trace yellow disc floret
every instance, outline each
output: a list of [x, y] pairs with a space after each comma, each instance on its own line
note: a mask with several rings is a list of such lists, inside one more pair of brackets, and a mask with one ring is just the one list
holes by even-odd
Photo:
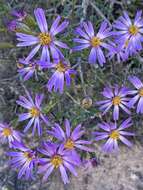
[[110, 138], [111, 138], [115, 140], [119, 139], [120, 135], [118, 131], [117, 130], [113, 130], [115, 131], [112, 131], [110, 135], [109, 134]]
[[26, 158], [28, 162], [32, 161], [33, 157], [32, 153], [31, 155], [30, 152], [24, 152], [23, 154], [25, 158]]
[[43, 45], [49, 45], [50, 44], [52, 40], [50, 34], [48, 33], [41, 33], [39, 34], [40, 44]]
[[139, 91], [139, 95], [142, 96], [143, 96], [143, 88], [140, 88]]
[[69, 149], [73, 149], [74, 148], [74, 144], [73, 140], [70, 139], [69, 138], [65, 144], [65, 148]]
[[57, 168], [61, 165], [63, 161], [60, 155], [56, 155], [50, 160], [52, 161], [50, 161], [52, 165], [56, 168]]
[[3, 131], [3, 135], [7, 137], [11, 135], [12, 134], [12, 130], [9, 128], [4, 128]]
[[95, 37], [95, 35], [91, 40], [91, 45], [94, 47], [96, 47], [100, 45], [101, 43], [101, 39], [99, 37]]
[[60, 72], [65, 72], [67, 70], [67, 66], [66, 66], [60, 61], [56, 66], [56, 70]]
[[119, 105], [121, 102], [121, 98], [119, 96], [115, 96], [112, 100], [113, 105]]
[[129, 28], [129, 33], [132, 35], [136, 35], [137, 34], [139, 30], [137, 26], [133, 25], [132, 24]]
[[34, 107], [30, 109], [29, 113], [30, 113], [32, 117], [38, 117], [40, 115], [40, 111], [35, 107]]

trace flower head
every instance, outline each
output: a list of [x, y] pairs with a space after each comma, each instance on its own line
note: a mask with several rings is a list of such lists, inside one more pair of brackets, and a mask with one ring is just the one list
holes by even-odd
[[128, 136], [134, 136], [135, 134], [131, 132], [124, 131], [124, 130], [132, 125], [131, 118], [125, 120], [118, 128], [116, 122], [114, 123], [108, 123], [104, 122], [100, 124], [99, 123], [99, 128], [100, 128], [106, 132], [96, 132], [92, 133], [95, 135], [95, 140], [97, 141], [105, 139], [107, 139], [106, 143], [102, 146], [102, 150], [106, 152], [117, 152], [119, 149], [118, 145], [118, 141], [120, 141], [129, 147], [133, 146], [132, 145], [132, 143], [125, 137]]
[[18, 27], [18, 24], [16, 20], [11, 20], [13, 21], [9, 21], [7, 24], [7, 29], [12, 32], [16, 32]]
[[75, 47], [72, 49], [76, 51], [81, 50], [87, 48], [91, 48], [91, 49], [88, 60], [90, 64], [95, 64], [97, 60], [102, 67], [105, 62], [106, 62], [105, 57], [103, 53], [102, 47], [103, 48], [110, 50], [110, 48], [111, 48], [109, 44], [105, 42], [105, 39], [110, 36], [112, 35], [110, 27], [109, 29], [106, 22], [102, 22], [102, 23], [99, 30], [97, 34], [95, 34], [92, 23], [88, 21], [89, 22], [83, 22], [83, 24], [79, 27], [76, 29], [76, 33], [80, 36], [81, 36], [81, 38], [77, 38], [73, 39], [75, 43], [76, 42], [82, 44], [80, 45]]
[[41, 108], [41, 104], [43, 99], [43, 95], [41, 94], [36, 94], [35, 99], [35, 103], [33, 100], [28, 91], [26, 91], [27, 98], [23, 97], [25, 96], [21, 96], [20, 95], [19, 100], [16, 101], [18, 105], [19, 105], [28, 110], [28, 112], [27, 113], [23, 113], [19, 115], [19, 121], [23, 121], [29, 119], [30, 119], [28, 123], [25, 127], [24, 132], [26, 132], [29, 128], [33, 126], [33, 129], [32, 134], [34, 135], [36, 128], [38, 132], [39, 137], [40, 136], [42, 132], [41, 123], [40, 125], [40, 120], [43, 120], [47, 125], [47, 119], [42, 112]]
[[27, 61], [31, 60], [41, 47], [42, 49], [42, 51], [41, 60], [45, 61], [46, 59], [49, 63], [50, 61], [50, 51], [53, 58], [54, 59], [58, 59], [59, 57], [59, 53], [61, 53], [57, 46], [63, 48], [68, 48], [68, 47], [65, 43], [61, 42], [55, 38], [55, 34], [56, 35], [61, 32], [67, 27], [69, 22], [67, 21], [65, 21], [60, 24], [61, 17], [59, 16], [56, 18], [51, 27], [49, 31], [48, 29], [48, 25], [47, 24], [45, 15], [43, 9], [39, 8], [36, 8], [34, 12], [37, 23], [39, 27], [40, 31], [36, 36], [32, 35], [20, 33], [16, 33], [17, 37], [17, 40], [21, 42], [16, 46], [29, 46], [36, 45], [29, 54], [25, 61]]
[[8, 124], [4, 123], [0, 123], [0, 140], [3, 144], [4, 143], [8, 142], [10, 147], [12, 147], [12, 142], [16, 140], [17, 141], [21, 142], [21, 136], [22, 134], [16, 130], [15, 130]]
[[46, 181], [47, 179], [53, 171], [59, 169], [59, 170], [61, 174], [62, 179], [64, 183], [64, 184], [69, 183], [68, 175], [67, 174], [66, 170], [68, 169], [73, 175], [77, 176], [77, 174], [75, 170], [75, 166], [78, 166], [80, 163], [77, 162], [77, 159], [75, 153], [74, 155], [69, 151], [65, 150], [63, 145], [60, 145], [60, 146], [56, 144], [48, 142], [43, 144], [43, 148], [39, 149], [40, 153], [44, 154], [43, 155], [43, 158], [39, 159], [40, 163], [39, 169], [39, 173], [43, 173], [44, 174], [43, 179], [43, 181]]
[[107, 55], [108, 58], [109, 56], [109, 59], [115, 58], [115, 61], [116, 59], [118, 63], [126, 61], [128, 59], [129, 55], [128, 51], [124, 48], [123, 48], [119, 45], [117, 45], [113, 43], [112, 42], [112, 47]]
[[22, 21], [26, 18], [27, 14], [24, 10], [13, 10], [11, 13], [12, 16], [16, 17], [17, 22], [18, 21]]
[[114, 120], [118, 120], [119, 118], [119, 108], [120, 108], [126, 112], [126, 113], [130, 114], [130, 112], [128, 108], [127, 107], [129, 98], [127, 96], [129, 92], [129, 91], [126, 87], [122, 87], [120, 88], [117, 86], [113, 87], [115, 88], [105, 87], [103, 92], [102, 93], [103, 95], [106, 99], [102, 101], [98, 101], [97, 104], [98, 105], [100, 105], [100, 110], [104, 112], [102, 113], [105, 114], [110, 108], [112, 109], [113, 107], [113, 118]]
[[137, 107], [137, 113], [143, 113], [143, 84], [139, 78], [135, 76], [130, 76], [129, 79], [129, 81], [133, 84], [136, 89], [130, 91], [129, 93], [133, 95], [136, 95], [132, 98], [131, 98], [128, 104], [128, 105], [131, 109], [136, 103], [137, 102], [138, 102]]
[[47, 84], [47, 87], [50, 92], [52, 91], [52, 88], [55, 92], [60, 91], [58, 92], [63, 93], [64, 89], [64, 85], [65, 83], [67, 87], [69, 87], [71, 83], [72, 76], [76, 74], [76, 71], [70, 67], [69, 63], [63, 59], [60, 59], [56, 60], [54, 61], [56, 62], [48, 64], [44, 62], [41, 62], [40, 66], [43, 68], [50, 68], [52, 69], [53, 67], [54, 72], [50, 79], [49, 80]]
[[116, 38], [117, 43], [122, 45], [124, 48], [126, 45], [126, 49], [130, 52], [129, 53], [133, 54], [133, 51], [135, 54], [137, 50], [138, 51], [142, 49], [142, 45], [141, 44], [143, 36], [143, 26], [142, 11], [137, 11], [134, 21], [132, 21], [129, 17], [127, 12], [124, 12], [122, 17], [121, 15], [118, 20], [116, 20], [113, 26], [119, 31], [117, 31], [115, 32]]
[[22, 76], [24, 81], [29, 80], [35, 73], [36, 78], [37, 76], [37, 71], [40, 67], [37, 61], [32, 61], [34, 62], [28, 61], [29, 62], [25, 61], [27, 60], [21, 59], [20, 58], [19, 63], [17, 66], [18, 66], [18, 71], [21, 76]]
[[54, 127], [52, 128], [53, 129], [47, 132], [56, 138], [60, 141], [64, 143], [64, 146], [65, 148], [70, 150], [79, 149], [86, 151], [93, 152], [93, 149], [90, 148], [84, 145], [88, 145], [92, 143], [89, 141], [80, 139], [83, 135], [86, 132], [80, 127], [82, 127], [81, 124], [77, 125], [73, 131], [72, 132], [69, 120], [66, 119], [64, 124], [65, 130], [65, 131], [62, 129], [60, 125], [56, 123]]
[[37, 162], [37, 160], [36, 156], [35, 151], [32, 150], [26, 147], [24, 144], [20, 143], [19, 143], [15, 141], [13, 144], [15, 150], [7, 153], [7, 155], [11, 157], [10, 163], [12, 167], [13, 168], [18, 170], [19, 171], [18, 174], [18, 179], [22, 178], [22, 176], [26, 176], [25, 177], [27, 180], [33, 178], [33, 169]]

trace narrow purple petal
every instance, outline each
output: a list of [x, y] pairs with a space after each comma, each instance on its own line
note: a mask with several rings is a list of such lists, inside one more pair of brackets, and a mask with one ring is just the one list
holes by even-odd
[[30, 61], [38, 51], [40, 49], [41, 45], [40, 44], [36, 46], [29, 54], [26, 58], [25, 60], [28, 61]]
[[35, 17], [39, 27], [41, 31], [41, 32], [46, 33], [48, 32], [48, 27], [45, 15], [44, 10], [42, 8], [38, 8], [34, 10]]
[[59, 169], [60, 169], [61, 176], [64, 183], [64, 184], [69, 183], [69, 180], [65, 169], [63, 165], [60, 165]]

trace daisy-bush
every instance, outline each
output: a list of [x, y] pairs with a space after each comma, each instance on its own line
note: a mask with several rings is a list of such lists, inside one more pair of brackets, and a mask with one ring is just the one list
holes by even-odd
[[[111, 24], [105, 20], [97, 24], [88, 20], [79, 23], [71, 31], [70, 20], [57, 14], [51, 22], [45, 10], [37, 7], [34, 11], [34, 18], [23, 10], [14, 10], [10, 13], [13, 19], [7, 25], [7, 29], [15, 34], [17, 42], [17, 47], [22, 50], [21, 57], [18, 57], [16, 62], [18, 75], [20, 83], [24, 90], [23, 94], [18, 97], [16, 101], [16, 114], [15, 119], [7, 123], [3, 122], [0, 123], [0, 140], [2, 144], [8, 143], [9, 147], [8, 153], [10, 166], [18, 172], [18, 179], [23, 178], [27, 180], [35, 179], [38, 175], [42, 178], [42, 182], [50, 181], [50, 176], [57, 172], [59, 173], [64, 184], [70, 183], [70, 175], [78, 176], [78, 169], [84, 165], [91, 166], [93, 161], [97, 164], [98, 163], [95, 156], [96, 151], [94, 144], [100, 141], [104, 141], [100, 150], [107, 154], [112, 153], [116, 154], [120, 152], [120, 146], [125, 145], [132, 148], [132, 138], [136, 135], [133, 129], [133, 120], [132, 115], [143, 114], [143, 83], [140, 77], [129, 73], [125, 80], [121, 83], [118, 77], [112, 84], [108, 78], [104, 83], [100, 77], [98, 81], [102, 83], [103, 91], [96, 91], [96, 94], [100, 94], [96, 100], [88, 95], [87, 89], [89, 84], [85, 83], [84, 76], [91, 77], [87, 69], [84, 74], [81, 69], [86, 65], [82, 65], [84, 51], [86, 57], [87, 67], [93, 71], [97, 68], [104, 74], [109, 66], [114, 74], [114, 67], [118, 66], [129, 60], [132, 56], [138, 56], [142, 49], [143, 33], [143, 22], [142, 11], [137, 11], [134, 19], [130, 18], [128, 13], [124, 11], [120, 17]], [[101, 120], [98, 124], [93, 119], [94, 124], [98, 129], [93, 130], [87, 126], [85, 121], [97, 117], [97, 121]], [[73, 109], [69, 109], [68, 104], [71, 104], [68, 98], [72, 101], [72, 105]], [[74, 109], [76, 104], [80, 109], [81, 113]], [[78, 93], [82, 89], [83, 93], [79, 98]], [[90, 107], [95, 112], [93, 117]], [[70, 41], [66, 40], [70, 34]], [[84, 96], [83, 102], [79, 100]], [[72, 36], [68, 31], [73, 32]], [[32, 19], [30, 23], [27, 20]], [[30, 26], [33, 21], [33, 27]], [[60, 110], [64, 111], [62, 115]], [[80, 80], [81, 85], [78, 85]], [[71, 115], [74, 115], [75, 120]]]

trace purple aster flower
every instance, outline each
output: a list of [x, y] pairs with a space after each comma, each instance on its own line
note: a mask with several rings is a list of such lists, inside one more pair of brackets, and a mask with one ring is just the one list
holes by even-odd
[[18, 24], [16, 20], [13, 20], [7, 23], [7, 29], [12, 32], [16, 32], [18, 27]]
[[118, 128], [116, 122], [114, 123], [108, 123], [104, 122], [100, 124], [99, 123], [99, 128], [103, 129], [106, 132], [96, 132], [92, 133], [95, 135], [95, 140], [97, 141], [105, 139], [107, 139], [106, 143], [102, 146], [102, 150], [106, 152], [117, 152], [119, 150], [118, 143], [119, 140], [123, 143], [129, 147], [133, 146], [132, 145], [132, 143], [125, 137], [128, 136], [134, 136], [135, 134], [131, 132], [124, 131], [125, 129], [130, 127], [132, 125], [131, 118], [125, 120]]
[[7, 155], [11, 157], [10, 164], [12, 167], [13, 168], [18, 170], [19, 171], [18, 174], [18, 179], [22, 178], [22, 176], [25, 176], [26, 181], [27, 180], [33, 178], [33, 169], [35, 166], [37, 162], [37, 160], [36, 156], [35, 151], [32, 150], [26, 147], [24, 144], [20, 143], [19, 143], [15, 141], [13, 144], [13, 145], [15, 149], [16, 150], [7, 153]]
[[81, 36], [81, 38], [77, 38], [73, 39], [73, 41], [81, 44], [81, 45], [75, 47], [72, 49], [76, 51], [81, 50], [87, 48], [91, 48], [91, 49], [88, 60], [90, 64], [95, 64], [97, 60], [102, 67], [105, 62], [106, 62], [105, 57], [103, 53], [102, 47], [103, 48], [110, 50], [110, 48], [111, 48], [109, 44], [105, 42], [105, 39], [110, 36], [112, 35], [111, 28], [108, 27], [106, 22], [102, 22], [101, 26], [100, 27], [99, 32], [95, 35], [92, 23], [88, 21], [89, 22], [83, 22], [82, 26], [81, 26], [76, 29], [76, 33], [80, 36]]
[[30, 61], [27, 61], [23, 59], [20, 59], [18, 65], [17, 64], [18, 68], [18, 71], [21, 76], [22, 76], [24, 81], [28, 80], [35, 74], [36, 79], [37, 77], [37, 70], [40, 69], [40, 66], [37, 61], [32, 61], [34, 62]]
[[22, 134], [18, 131], [13, 129], [9, 124], [4, 123], [0, 123], [0, 140], [3, 144], [4, 143], [8, 142], [9, 143], [9, 147], [12, 147], [12, 142], [16, 140], [17, 141], [21, 142], [21, 138]]
[[25, 127], [24, 132], [27, 132], [29, 128], [33, 126], [32, 134], [34, 135], [36, 128], [38, 132], [39, 137], [40, 136], [42, 132], [41, 123], [40, 125], [40, 120], [42, 120], [47, 124], [48, 124], [48, 120], [47, 119], [42, 112], [41, 108], [41, 104], [43, 99], [43, 94], [36, 94], [35, 99], [35, 103], [33, 100], [28, 91], [26, 91], [27, 98], [23, 96], [21, 96], [20, 95], [19, 100], [16, 101], [18, 105], [19, 105], [28, 110], [28, 112], [20, 114], [19, 117], [19, 121], [23, 121], [29, 119], [30, 119], [28, 123]]
[[45, 62], [41, 62], [40, 66], [43, 68], [52, 68], [54, 69], [54, 73], [53, 74], [49, 80], [47, 84], [47, 87], [50, 92], [52, 91], [52, 88], [55, 92], [60, 91], [58, 92], [63, 93], [64, 89], [64, 85], [65, 83], [67, 87], [69, 87], [71, 83], [71, 79], [75, 76], [76, 72], [76, 71], [71, 68], [68, 62], [62, 59], [58, 60], [54, 60], [56, 61], [53, 63], [48, 64]]
[[115, 21], [115, 22], [113, 26], [115, 26], [113, 27], [119, 30], [115, 32], [115, 35], [117, 35], [117, 37], [116, 41], [123, 46], [126, 46], [129, 52], [132, 54], [134, 52], [135, 54], [137, 50], [138, 51], [142, 49], [142, 45], [141, 44], [143, 40], [143, 26], [142, 11], [137, 11], [134, 21], [132, 21], [129, 17], [127, 12], [124, 12], [122, 17], [121, 15], [117, 21]]
[[48, 60], [46, 61], [50, 62], [50, 51], [53, 58], [54, 59], [58, 59], [59, 57], [59, 52], [61, 53], [59, 49], [56, 47], [58, 46], [62, 48], [68, 48], [68, 47], [65, 43], [61, 42], [55, 38], [55, 35], [61, 32], [68, 26], [69, 22], [67, 21], [65, 21], [60, 24], [61, 17], [59, 16], [56, 18], [51, 27], [49, 31], [48, 29], [48, 25], [47, 24], [45, 15], [43, 9], [39, 8], [37, 8], [34, 12], [36, 20], [40, 30], [40, 33], [34, 36], [34, 35], [25, 34], [21, 33], [16, 33], [17, 37], [17, 40], [21, 42], [16, 46], [29, 46], [36, 45], [29, 54], [25, 61], [30, 61], [42, 46], [42, 51], [41, 60]]
[[82, 162], [82, 164], [85, 170], [89, 169], [90, 168], [96, 167], [98, 164], [97, 158], [95, 157], [88, 159], [84, 159]]
[[129, 79], [129, 81], [133, 84], [136, 89], [130, 91], [129, 93], [133, 95], [136, 95], [132, 98], [131, 98], [128, 104], [128, 105], [131, 109], [136, 103], [137, 102], [138, 102], [137, 107], [137, 113], [143, 113], [143, 84], [139, 78], [135, 76], [130, 76]]
[[68, 175], [66, 170], [68, 169], [73, 175], [77, 176], [76, 169], [75, 171], [75, 166], [79, 166], [80, 163], [77, 162], [77, 159], [75, 155], [72, 155], [70, 151], [66, 150], [65, 150], [63, 145], [58, 146], [58, 145], [53, 143], [47, 142], [49, 143], [44, 143], [44, 147], [39, 150], [43, 155], [43, 158], [39, 159], [40, 163], [39, 170], [38, 168], [38, 173], [42, 173], [44, 174], [43, 179], [43, 181], [46, 181], [50, 175], [53, 171], [59, 169], [59, 170], [61, 174], [62, 179], [64, 183], [64, 184], [69, 183]]
[[21, 21], [22, 21], [26, 18], [27, 14], [24, 10], [13, 10], [11, 13], [12, 16], [16, 17], [16, 20]]
[[84, 140], [80, 139], [83, 135], [86, 132], [80, 127], [82, 127], [81, 124], [77, 125], [73, 131], [71, 131], [71, 128], [69, 120], [66, 119], [64, 124], [65, 128], [65, 133], [64, 131], [59, 124], [55, 123], [55, 126], [52, 128], [53, 129], [47, 132], [56, 138], [63, 143], [65, 148], [70, 150], [79, 149], [86, 151], [93, 152], [93, 149], [86, 146], [84, 145], [88, 145], [91, 144], [91, 141]]
[[104, 114], [111, 108], [113, 108], [113, 118], [114, 120], [118, 120], [119, 118], [119, 108], [122, 108], [126, 113], [130, 114], [130, 112], [128, 108], [127, 107], [129, 99], [127, 96], [129, 94], [129, 90], [125, 87], [118, 88], [120, 87], [116, 86], [114, 87], [115, 88], [105, 87], [103, 92], [102, 93], [102, 94], [106, 99], [102, 101], [98, 101], [97, 104], [98, 105], [100, 105], [100, 110], [103, 111], [103, 115]]
[[108, 58], [110, 59], [115, 58], [115, 61], [116, 59], [118, 63], [123, 62], [127, 60], [129, 56], [129, 52], [124, 48], [119, 46], [121, 45], [115, 45], [117, 44], [112, 43], [112, 47], [107, 55]]

